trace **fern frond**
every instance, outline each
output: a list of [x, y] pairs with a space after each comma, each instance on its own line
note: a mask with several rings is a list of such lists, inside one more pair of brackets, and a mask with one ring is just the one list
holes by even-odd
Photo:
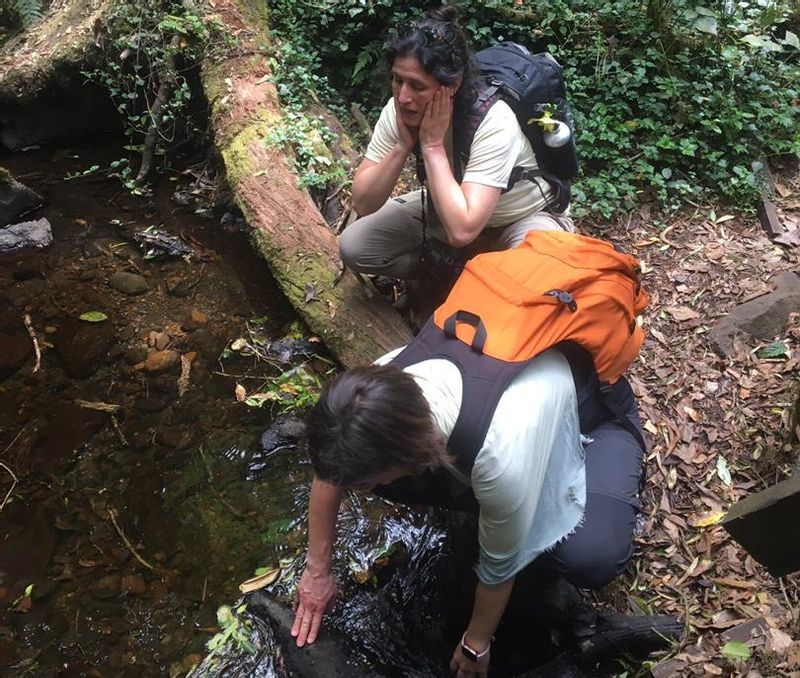
[[41, 0], [11, 0], [11, 4], [12, 8], [18, 16], [22, 27], [26, 28], [36, 21], [41, 17]]

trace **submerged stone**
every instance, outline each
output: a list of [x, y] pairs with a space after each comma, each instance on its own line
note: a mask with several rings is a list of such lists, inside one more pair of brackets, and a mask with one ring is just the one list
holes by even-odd
[[0, 229], [0, 252], [12, 252], [31, 247], [43, 248], [52, 244], [53, 240], [51, 227], [48, 219], [42, 218], [37, 220], [19, 223]]
[[127, 295], [136, 295], [141, 294], [149, 290], [149, 285], [147, 281], [143, 276], [125, 271], [118, 271], [109, 278], [109, 285], [115, 289]]

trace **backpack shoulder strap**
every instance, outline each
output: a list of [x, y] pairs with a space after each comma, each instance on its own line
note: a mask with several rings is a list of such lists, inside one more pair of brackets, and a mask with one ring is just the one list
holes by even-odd
[[465, 169], [469, 160], [471, 146], [476, 132], [492, 105], [502, 97], [498, 86], [487, 83], [480, 83], [477, 88], [478, 93], [474, 100], [467, 106], [463, 104], [455, 109], [453, 123], [453, 147], [454, 175], [457, 182], [461, 183]]

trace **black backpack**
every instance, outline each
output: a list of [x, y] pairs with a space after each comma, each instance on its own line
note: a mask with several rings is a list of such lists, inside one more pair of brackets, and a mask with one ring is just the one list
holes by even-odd
[[[535, 153], [539, 169], [533, 170], [515, 167], [505, 191], [509, 190], [518, 180], [541, 177], [548, 181], [556, 193], [549, 207], [557, 211], [564, 211], [570, 202], [569, 181], [577, 176], [579, 169], [572, 112], [566, 97], [566, 90], [561, 65], [548, 53], [533, 54], [524, 46], [511, 42], [502, 42], [480, 51], [475, 56], [478, 71], [476, 79], [477, 96], [468, 110], [456, 110], [453, 123], [454, 135], [455, 177], [460, 184], [469, 158], [469, 152], [476, 131], [491, 106], [499, 99], [504, 100], [514, 112]], [[536, 120], [548, 115], [569, 127], [569, 141], [558, 147], [552, 147], [545, 143], [545, 126]], [[424, 181], [424, 168], [418, 155], [417, 172], [420, 182]]]

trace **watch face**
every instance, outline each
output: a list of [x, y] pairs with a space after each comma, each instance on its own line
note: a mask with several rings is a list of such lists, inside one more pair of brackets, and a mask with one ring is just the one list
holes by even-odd
[[461, 648], [463, 655], [469, 659], [474, 662], [478, 662], [479, 659], [476, 652], [462, 644]]

